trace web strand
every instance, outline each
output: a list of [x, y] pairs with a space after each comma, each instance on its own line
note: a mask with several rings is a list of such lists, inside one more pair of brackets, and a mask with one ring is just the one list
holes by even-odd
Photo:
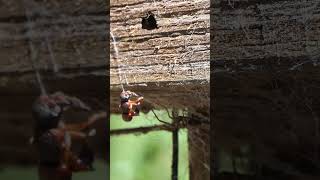
[[115, 55], [114, 53], [114, 58], [116, 61], [117, 62], [119, 82], [122, 89], [122, 91], [124, 91], [124, 87], [122, 81], [121, 75], [120, 64], [118, 58], [119, 52], [116, 44], [116, 40], [115, 37], [111, 31], [110, 30], [110, 34], [112, 38], [112, 42], [114, 49]]

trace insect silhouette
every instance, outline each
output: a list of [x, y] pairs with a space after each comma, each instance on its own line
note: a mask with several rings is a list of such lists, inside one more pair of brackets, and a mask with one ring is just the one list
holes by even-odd
[[150, 11], [147, 12], [145, 17], [142, 17], [142, 23], [141, 21], [142, 27], [142, 29], [152, 30], [154, 29], [158, 29], [157, 21], [156, 20], [153, 13]]

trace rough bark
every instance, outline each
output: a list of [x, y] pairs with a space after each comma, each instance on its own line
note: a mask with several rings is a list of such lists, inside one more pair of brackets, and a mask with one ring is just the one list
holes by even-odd
[[221, 0], [212, 2], [212, 28], [213, 32], [211, 57], [214, 62], [216, 72], [227, 71], [262, 71], [271, 70], [276, 71], [293, 70], [305, 65], [309, 65], [319, 57], [318, 48], [319, 50], [319, 19], [318, 4], [316, 0], [306, 1], [285, 1], [281, 0], [267, 1], [252, 1], [242, 0], [236, 1]]
[[210, 127], [207, 125], [203, 125], [198, 127], [190, 126], [188, 129], [188, 134], [189, 156], [189, 164], [190, 176], [190, 180], [209, 180], [210, 178], [210, 155], [211, 157], [210, 150]]
[[[119, 75], [120, 74], [121, 83], [126, 84], [135, 84], [152, 82], [171, 81], [179, 82], [185, 80], [194, 80], [209, 79], [209, 1], [185, 1], [177, 0], [168, 2], [162, 1], [136, 1], [126, 1], [126, 3], [119, 1], [111, 1], [111, 30], [117, 40], [117, 45], [119, 53], [117, 58], [114, 52], [111, 55], [111, 66], [110, 70], [111, 76], [111, 85], [116, 85], [120, 84]], [[152, 11], [155, 15], [159, 28], [152, 30], [146, 30], [141, 28], [141, 19], [147, 11]]]
[[313, 160], [319, 152], [316, 147], [319, 141], [317, 134], [317, 116], [319, 112], [319, 69], [318, 65], [319, 53], [319, 5], [317, 1], [285, 1], [281, 0], [267, 1], [248, 1], [244, 0], [236, 1], [221, 0], [213, 1], [212, 12], [212, 57], [214, 69], [212, 90], [214, 94], [214, 110], [213, 114], [215, 137], [211, 143], [215, 143], [215, 147], [229, 152], [238, 151], [245, 145], [250, 145], [255, 152], [251, 157], [258, 166], [276, 173], [261, 172], [263, 175], [278, 178], [277, 175], [285, 175], [280, 179], [298, 177], [306, 175], [318, 176], [319, 163]]
[[[105, 89], [106, 85], [107, 33], [107, 10], [106, 1], [102, 0], [93, 1], [89, 0], [78, 0], [62, 1], [58, 0], [40, 1], [9, 0], [0, 2], [0, 93], [0, 116], [1, 124], [0, 143], [1, 163], [9, 163], [23, 165], [36, 163], [36, 157], [28, 143], [29, 139], [32, 135], [32, 126], [31, 105], [40, 92], [31, 61], [31, 54], [28, 43], [30, 39], [36, 50], [37, 57], [35, 64], [40, 72], [43, 83], [48, 92], [62, 91], [70, 95], [76, 96], [89, 104], [95, 110], [106, 110], [106, 97]], [[105, 158], [108, 151], [106, 144], [106, 120], [96, 124], [98, 133], [95, 140], [91, 141], [98, 150], [101, 156]], [[77, 121], [82, 121], [88, 117], [88, 113], [69, 112], [65, 117]], [[58, 70], [54, 73], [54, 64]], [[26, 11], [31, 12], [27, 17]]]

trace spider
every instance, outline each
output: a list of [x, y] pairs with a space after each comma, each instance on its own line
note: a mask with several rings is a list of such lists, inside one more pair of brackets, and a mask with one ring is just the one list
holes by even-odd
[[[122, 119], [125, 121], [131, 121], [133, 117], [134, 116], [138, 116], [139, 114], [140, 108], [144, 98], [133, 92], [129, 91], [122, 91], [122, 92], [120, 95], [120, 103], [119, 108], [121, 108], [122, 112]], [[132, 100], [132, 98], [133, 96], [138, 97], [136, 100]]]
[[156, 20], [153, 13], [150, 11], [147, 12], [145, 17], [142, 17], [142, 29], [152, 30], [154, 29], [158, 29], [157, 21]]

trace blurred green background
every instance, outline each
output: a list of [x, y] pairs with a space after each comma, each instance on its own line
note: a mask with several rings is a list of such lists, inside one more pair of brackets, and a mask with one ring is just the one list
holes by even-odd
[[[172, 139], [172, 133], [165, 131], [156, 131], [145, 134], [133, 135], [123, 135], [110, 137], [110, 146], [111, 144], [110, 153], [111, 162], [110, 171], [110, 180], [169, 180], [171, 179]], [[115, 129], [130, 128], [155, 125], [157, 124], [161, 124], [154, 116], [152, 112], [148, 114], [140, 114], [140, 116], [134, 117], [131, 122], [127, 122], [123, 121], [120, 115], [111, 115], [110, 122], [110, 128]], [[187, 130], [183, 129], [179, 131], [179, 180], [189, 180], [188, 157], [188, 153]], [[161, 120], [169, 121], [166, 111], [155, 111]]]
[[[110, 180], [170, 180], [171, 178], [172, 141], [172, 133], [165, 131], [156, 131], [145, 134], [137, 135], [125, 135], [110, 137], [110, 156], [111, 160], [110, 173]], [[110, 122], [110, 129], [129, 128], [145, 126], [150, 126], [163, 123], [158, 122], [152, 113], [146, 114], [141, 113], [140, 116], [136, 117], [130, 122], [126, 122], [122, 120], [120, 115], [111, 115]], [[9, 167], [0, 167], [0, 180], [38, 180], [36, 167], [25, 167], [9, 166]], [[188, 155], [187, 130], [183, 129], [179, 131], [179, 180], [189, 180]], [[100, 180], [108, 180], [109, 178], [108, 168], [107, 163], [97, 160], [93, 166], [97, 169], [93, 172], [88, 172], [74, 173], [73, 180], [87, 180], [91, 179]], [[166, 111], [156, 111], [156, 112], [160, 119], [169, 121]]]
[[[18, 167], [13, 166], [9, 167], [3, 167], [0, 171], [0, 180], [36, 180], [38, 179], [37, 172], [37, 168], [35, 167]], [[95, 171], [91, 172], [84, 172], [74, 173], [73, 176], [73, 180], [88, 180], [92, 179], [97, 180], [108, 180], [107, 165], [105, 162], [99, 161], [94, 162]]]

